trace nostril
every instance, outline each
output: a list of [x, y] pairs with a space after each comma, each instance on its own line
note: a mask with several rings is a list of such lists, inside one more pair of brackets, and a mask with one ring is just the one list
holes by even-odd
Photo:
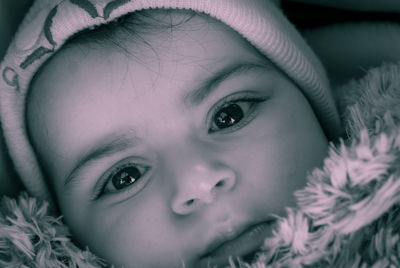
[[235, 177], [233, 176], [225, 176], [227, 177], [220, 178], [214, 185], [213, 189], [214, 191], [218, 189], [218, 190], [229, 191], [234, 187], [235, 183]]
[[215, 185], [215, 188], [220, 188], [225, 186], [225, 181], [223, 180], [218, 181]]
[[184, 184], [178, 188], [176, 193], [173, 198], [171, 206], [173, 211], [178, 214], [187, 215], [196, 211], [206, 205], [211, 204], [226, 192], [232, 191], [234, 189], [236, 182], [236, 175], [231, 171], [222, 170], [221, 172], [200, 173], [201, 176], [193, 177], [193, 179], [182, 181]]
[[190, 199], [188, 200], [183, 204], [187, 207], [192, 206], [195, 202], [197, 200], [193, 199]]

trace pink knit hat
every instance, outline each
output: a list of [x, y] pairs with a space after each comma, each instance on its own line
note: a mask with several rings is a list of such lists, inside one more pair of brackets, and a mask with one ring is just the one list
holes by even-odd
[[112, 21], [121, 16], [134, 11], [154, 8], [187, 9], [207, 14], [219, 20], [234, 29], [257, 48], [289, 76], [300, 88], [311, 104], [326, 134], [330, 137], [336, 137], [340, 130], [339, 119], [324, 70], [317, 58], [295, 29], [271, 0], [36, 0], [21, 25], [0, 66], [0, 114], [7, 147], [16, 168], [27, 190], [34, 196], [50, 199], [49, 190], [45, 182], [38, 162], [28, 138], [25, 117], [25, 103], [30, 81], [41, 65], [58, 50], [66, 41], [70, 37], [81, 30]]

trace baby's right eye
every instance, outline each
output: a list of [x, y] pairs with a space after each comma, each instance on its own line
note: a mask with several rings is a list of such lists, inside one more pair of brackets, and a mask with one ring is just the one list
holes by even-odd
[[129, 188], [139, 188], [138, 191], [140, 190], [140, 185], [143, 185], [142, 180], [145, 180], [142, 178], [150, 168], [142, 165], [132, 163], [128, 163], [119, 167], [111, 172], [108, 176], [107, 181], [103, 189], [102, 194], [112, 193], [124, 190]]

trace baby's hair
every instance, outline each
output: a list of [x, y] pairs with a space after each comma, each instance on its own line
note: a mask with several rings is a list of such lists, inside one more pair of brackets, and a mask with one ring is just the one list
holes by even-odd
[[[134, 12], [121, 17], [107, 24], [98, 26], [91, 29], [86, 29], [72, 36], [67, 42], [64, 47], [67, 47], [71, 45], [94, 45], [101, 48], [115, 48], [129, 56], [133, 56], [134, 55], [133, 51], [129, 49], [123, 44], [135, 42], [145, 44], [151, 48], [151, 44], [146, 41], [145, 35], [153, 33], [157, 31], [172, 31], [191, 19], [195, 16], [202, 16], [203, 15], [190, 10], [158, 9], [151, 9]], [[208, 16], [204, 16], [209, 21]], [[177, 20], [174, 18], [180, 18]]]
[[[88, 45], [90, 49], [101, 48], [112, 48], [124, 53], [127, 56], [134, 56], [133, 51], [123, 44], [135, 42], [145, 44], [152, 49], [151, 43], [147, 42], [144, 35], [153, 33], [157, 31], [172, 31], [191, 19], [196, 16], [202, 16], [209, 22], [210, 20], [208, 16], [189, 10], [161, 9], [148, 9], [134, 12], [123, 16], [109, 23], [86, 29], [78, 32], [69, 38], [60, 50], [73, 46], [79, 46], [84, 52]], [[34, 75], [30, 84], [30, 88], [34, 84], [41, 71], [52, 60], [50, 59], [42, 65]], [[181, 18], [175, 21], [172, 16]]]

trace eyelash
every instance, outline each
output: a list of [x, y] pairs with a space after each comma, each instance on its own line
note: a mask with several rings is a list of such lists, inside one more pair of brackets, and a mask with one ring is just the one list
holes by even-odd
[[[257, 95], [259, 94], [248, 92], [241, 92], [240, 94], [236, 93], [228, 96], [213, 106], [211, 110], [212, 111], [207, 117], [207, 121], [209, 126], [208, 133], [211, 134], [217, 133], [222, 134], [230, 133], [242, 128], [250, 122], [255, 116], [256, 109], [259, 104], [267, 100], [269, 98], [262, 96]], [[227, 128], [214, 131], [211, 129], [211, 125], [214, 123], [214, 119], [218, 112], [227, 105], [232, 104], [237, 104], [239, 103], [248, 103], [250, 106], [247, 111], [245, 111], [242, 119], [237, 123], [232, 126]]]

